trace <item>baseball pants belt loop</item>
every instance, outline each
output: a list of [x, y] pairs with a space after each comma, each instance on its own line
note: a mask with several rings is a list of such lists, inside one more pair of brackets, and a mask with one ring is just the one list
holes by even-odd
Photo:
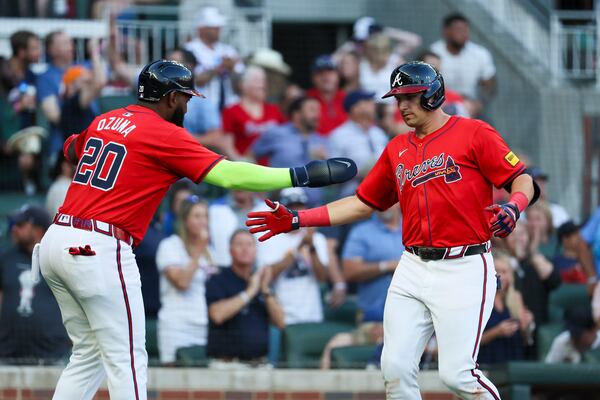
[[70, 226], [77, 229], [93, 231], [109, 236], [113, 237], [126, 243], [133, 246], [133, 237], [126, 231], [114, 225], [100, 221], [80, 218], [78, 217], [60, 213], [57, 213], [54, 218], [53, 223], [62, 226]]
[[411, 246], [405, 247], [407, 251], [418, 256], [423, 260], [428, 260], [455, 259], [467, 256], [475, 255], [489, 252], [491, 248], [490, 241], [484, 243], [471, 245], [458, 246], [447, 248], [439, 248], [429, 247]]

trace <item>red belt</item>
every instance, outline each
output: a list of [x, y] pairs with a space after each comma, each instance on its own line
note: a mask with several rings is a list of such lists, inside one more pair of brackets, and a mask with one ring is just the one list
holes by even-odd
[[133, 238], [128, 232], [118, 227], [111, 224], [95, 220], [81, 218], [61, 213], [57, 213], [54, 218], [53, 223], [62, 226], [70, 226], [78, 229], [97, 232], [117, 239], [132, 245], [134, 243]]

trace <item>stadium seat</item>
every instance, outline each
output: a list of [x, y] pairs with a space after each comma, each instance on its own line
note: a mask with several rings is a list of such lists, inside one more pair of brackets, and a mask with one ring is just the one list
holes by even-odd
[[349, 298], [342, 305], [337, 308], [333, 308], [327, 305], [324, 308], [324, 320], [328, 322], [337, 322], [352, 325], [356, 324], [357, 311], [356, 300], [353, 298]]
[[146, 319], [146, 348], [148, 355], [149, 365], [155, 366], [160, 364], [159, 360], [159, 356], [157, 340], [157, 319]]
[[331, 351], [332, 368], [336, 369], [361, 369], [365, 368], [367, 364], [374, 356], [378, 345], [375, 344], [371, 345], [367, 345], [347, 346], [335, 348]]
[[283, 345], [286, 363], [288, 368], [314, 368], [319, 366], [320, 358], [323, 350], [328, 341], [337, 333], [350, 331], [354, 329], [354, 325], [344, 324], [333, 322], [324, 322], [322, 323], [307, 323], [290, 325], [285, 328], [283, 332]]
[[578, 284], [562, 284], [559, 288], [550, 293], [549, 304], [552, 306], [556, 306], [561, 308], [565, 311], [573, 307], [582, 305], [583, 306], [589, 306], [590, 299], [587, 293], [587, 289], [586, 285]]
[[195, 345], [197, 346], [193, 346], [182, 348], [177, 349], [176, 354], [176, 362], [178, 366], [191, 367], [204, 367], [208, 365], [208, 359], [206, 353], [206, 346]]
[[103, 96], [98, 98], [98, 103], [101, 113], [103, 113], [114, 109], [123, 107], [132, 104], [136, 104], [136, 98], [132, 95], [113, 95], [109, 96]]
[[555, 337], [559, 335], [564, 329], [564, 323], [551, 323], [549, 324], [545, 324], [539, 327], [537, 331], [537, 338], [538, 360], [544, 361], [547, 354]]

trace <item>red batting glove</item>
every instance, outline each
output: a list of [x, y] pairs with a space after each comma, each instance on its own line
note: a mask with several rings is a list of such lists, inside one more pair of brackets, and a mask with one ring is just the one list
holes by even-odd
[[493, 215], [489, 221], [491, 225], [490, 228], [491, 233], [496, 237], [503, 238], [507, 237], [514, 229], [516, 225], [516, 221], [519, 219], [520, 213], [518, 206], [511, 202], [500, 205], [496, 204], [486, 207], [485, 211], [493, 213]]
[[277, 234], [289, 232], [300, 228], [299, 220], [297, 211], [289, 209], [278, 202], [273, 202], [267, 198], [265, 202], [271, 210], [267, 211], [251, 212], [247, 214], [247, 218], [246, 225], [253, 228], [249, 229], [249, 233], [267, 232], [258, 239], [261, 242], [265, 241]]

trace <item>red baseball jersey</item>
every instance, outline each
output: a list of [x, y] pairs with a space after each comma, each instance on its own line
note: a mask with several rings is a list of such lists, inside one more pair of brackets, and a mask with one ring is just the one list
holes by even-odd
[[186, 130], [167, 121], [148, 108], [136, 104], [127, 107], [114, 110], [96, 117], [85, 131], [75, 136], [75, 151], [79, 161], [64, 203], [59, 212], [87, 219], [94, 219], [112, 224], [130, 233], [138, 244], [141, 240], [156, 210], [171, 184], [185, 176], [198, 184], [223, 157], [203, 147]]
[[223, 110], [222, 117], [223, 127], [224, 131], [234, 135], [234, 142], [236, 149], [240, 154], [245, 155], [249, 150], [252, 145], [262, 133], [274, 126], [278, 125], [284, 122], [284, 118], [277, 106], [266, 103], [264, 104], [262, 117], [258, 118], [254, 118], [247, 113], [239, 103], [231, 106]]
[[403, 241], [405, 246], [451, 247], [485, 242], [490, 239], [489, 220], [492, 216], [483, 209], [492, 204], [493, 186], [500, 188], [505, 186], [524, 171], [525, 167], [508, 147], [497, 131], [483, 121], [453, 116], [440, 129], [422, 138], [418, 138], [414, 131], [398, 136], [391, 140], [375, 165], [358, 188], [356, 194], [365, 204], [382, 211], [399, 201], [403, 216]]

